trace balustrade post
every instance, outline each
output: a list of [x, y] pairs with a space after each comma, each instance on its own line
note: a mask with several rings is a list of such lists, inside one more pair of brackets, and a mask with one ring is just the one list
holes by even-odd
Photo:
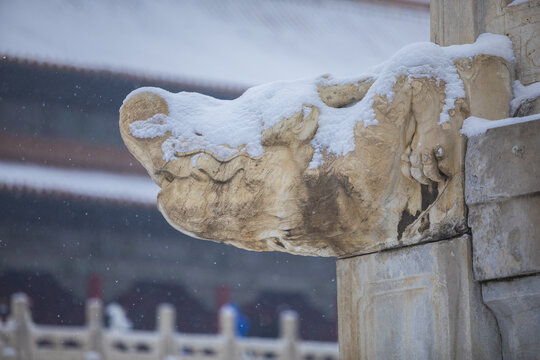
[[102, 358], [104, 353], [103, 350], [103, 306], [101, 300], [97, 298], [92, 298], [87, 300], [86, 305], [86, 325], [88, 329], [89, 333], [89, 346], [88, 351], [92, 353], [99, 354], [99, 358]]
[[12, 316], [15, 326], [15, 342], [16, 360], [30, 360], [32, 351], [31, 346], [32, 346], [31, 337], [31, 316], [30, 314], [28, 297], [24, 293], [20, 293], [13, 295], [11, 307], [12, 311]]
[[237, 323], [237, 315], [235, 310], [230, 306], [225, 305], [220, 310], [219, 316], [220, 334], [223, 340], [223, 345], [219, 359], [224, 360], [235, 360], [240, 358], [239, 349], [236, 333]]
[[160, 358], [164, 358], [169, 355], [175, 355], [174, 346], [174, 341], [173, 336], [175, 331], [176, 325], [176, 311], [174, 307], [170, 304], [160, 304], [158, 308], [157, 314], [157, 318], [158, 330], [160, 342]]
[[291, 310], [287, 310], [280, 313], [280, 337], [283, 343], [283, 347], [282, 354], [280, 360], [294, 360], [298, 359], [298, 349], [297, 345], [298, 339], [298, 316], [296, 312]]

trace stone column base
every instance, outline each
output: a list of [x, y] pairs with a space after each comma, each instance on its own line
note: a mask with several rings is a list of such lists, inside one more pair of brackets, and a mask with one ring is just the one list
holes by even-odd
[[340, 358], [348, 359], [501, 359], [501, 342], [495, 318], [482, 301], [480, 284], [473, 281], [472, 271], [470, 237], [465, 236], [455, 239], [385, 251], [337, 261]]

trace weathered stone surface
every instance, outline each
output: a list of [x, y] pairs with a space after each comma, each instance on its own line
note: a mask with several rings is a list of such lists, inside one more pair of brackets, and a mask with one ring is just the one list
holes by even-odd
[[469, 207], [468, 221], [473, 233], [473, 261], [476, 280], [483, 280], [520, 275], [540, 271], [540, 233], [538, 226], [540, 215], [540, 120], [487, 130], [485, 134], [469, 138], [465, 164], [466, 183], [465, 188], [466, 202]]
[[533, 196], [524, 196], [504, 201], [473, 205], [469, 207], [469, 224], [472, 228], [473, 238], [473, 261], [475, 280], [486, 280], [526, 274], [540, 271], [540, 234], [538, 222], [540, 218], [540, 194]]
[[540, 276], [536, 275], [505, 281], [493, 281], [485, 283], [482, 287], [483, 300], [496, 316], [502, 337], [502, 346], [504, 359], [514, 360], [540, 359], [540, 343], [539, 339], [540, 329]]
[[484, 1], [482, 0], [464, 0], [460, 1], [430, 0], [430, 10], [431, 20], [430, 18], [431, 41], [444, 46], [470, 43], [474, 42], [480, 33], [478, 31], [478, 10], [474, 3]]
[[[540, 81], [540, 0], [530, 0], [514, 6], [497, 6], [496, 2], [488, 0], [484, 0], [489, 7], [485, 22], [485, 32], [498, 33], [506, 35], [512, 40], [517, 60], [518, 75], [518, 79], [525, 85]], [[507, 4], [511, 1], [505, 1]]]
[[[465, 85], [466, 98], [456, 100], [454, 109], [449, 111], [450, 121], [438, 124], [446, 96], [444, 83], [428, 78], [398, 77], [393, 89], [394, 95], [392, 102], [388, 102], [385, 96], [375, 96], [372, 107], [379, 126], [365, 126], [359, 121], [354, 128], [355, 150], [340, 156], [323, 154], [324, 162], [318, 169], [307, 168], [315, 151], [310, 143], [318, 129], [319, 108], [306, 103], [310, 111], [305, 116], [303, 109], [262, 132], [260, 140], [265, 153], [257, 157], [244, 153], [225, 159], [204, 148], [193, 151], [175, 153], [177, 160], [164, 161], [161, 147], [171, 133], [149, 139], [133, 137], [129, 127], [135, 121], [148, 119], [157, 114], [169, 115], [169, 104], [157, 94], [148, 92], [135, 94], [122, 107], [120, 117], [121, 134], [128, 148], [145, 167], [156, 183], [162, 188], [158, 198], [158, 207], [173, 227], [194, 237], [219, 241], [252, 250], [275, 250], [306, 255], [329, 256], [348, 256], [416, 243], [453, 237], [466, 231], [463, 191], [463, 164], [465, 140], [459, 133], [463, 120], [470, 115], [503, 118], [508, 116], [512, 71], [503, 59], [492, 56], [480, 55], [471, 60], [456, 60], [456, 68]], [[371, 85], [370, 79], [356, 83], [325, 87], [319, 86], [318, 93], [325, 104], [334, 107], [350, 106], [362, 98]]]
[[487, 32], [509, 36], [512, 41], [518, 64], [517, 78], [525, 85], [540, 81], [540, 0], [525, 1], [518, 5], [508, 6], [514, 0], [463, 0], [459, 1], [431, 0], [430, 4], [431, 20], [431, 41], [444, 46], [459, 44], [472, 43], [481, 34]]
[[337, 265], [338, 287], [338, 315], [340, 355], [344, 359], [501, 359], [500, 340], [495, 319], [482, 302], [480, 284], [473, 281], [470, 257], [470, 237], [464, 237], [338, 260]]
[[507, 199], [513, 197], [531, 194], [540, 191], [540, 121], [531, 121], [508, 126], [490, 129], [484, 134], [472, 137], [468, 140], [465, 164], [465, 196], [466, 202], [469, 206], [474, 204]]
[[319, 86], [318, 88], [319, 94], [323, 102], [329, 106], [338, 108], [360, 101], [366, 94], [373, 83], [373, 80], [368, 79], [355, 84], [345, 84], [329, 86]]

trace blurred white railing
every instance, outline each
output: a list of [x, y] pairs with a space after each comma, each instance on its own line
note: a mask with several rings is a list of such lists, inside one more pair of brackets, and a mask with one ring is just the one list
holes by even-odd
[[338, 360], [338, 348], [336, 343], [302, 341], [298, 340], [298, 317], [294, 311], [286, 311], [280, 314], [280, 339], [256, 338], [240, 338], [236, 336], [236, 313], [231, 307], [225, 307], [220, 310], [220, 332], [216, 335], [179, 334], [175, 332], [176, 315], [175, 310], [171, 305], [165, 304], [160, 305], [157, 312], [157, 331], [117, 331], [104, 329], [102, 318], [102, 303], [94, 298], [86, 303], [86, 325], [82, 327], [37, 325], [32, 322], [27, 297], [23, 294], [18, 294], [12, 297], [11, 314], [7, 322], [0, 322], [0, 359], [5, 360], [166, 360], [257, 360], [261, 359], [290, 360]]

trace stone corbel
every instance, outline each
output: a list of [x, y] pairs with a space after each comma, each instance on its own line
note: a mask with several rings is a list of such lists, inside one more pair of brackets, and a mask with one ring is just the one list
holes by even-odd
[[[162, 90], [143, 90], [129, 96], [121, 108], [120, 127], [122, 137], [129, 150], [142, 164], [161, 189], [157, 200], [159, 209], [173, 227], [193, 237], [222, 242], [255, 251], [275, 250], [304, 255], [347, 257], [404, 245], [455, 237], [467, 232], [466, 213], [463, 197], [463, 163], [466, 140], [460, 131], [464, 119], [472, 115], [490, 119], [508, 117], [513, 68], [506, 60], [490, 54], [454, 60], [454, 67], [463, 84], [465, 95], [455, 99], [449, 108], [445, 108], [449, 90], [445, 81], [428, 76], [400, 75], [394, 79], [391, 99], [385, 94], [369, 94], [376, 79], [369, 77], [351, 82], [333, 84], [324, 77], [314, 81], [320, 102], [307, 102], [293, 115], [282, 119], [270, 127], [261, 126], [260, 141], [263, 151], [255, 156], [241, 147], [236, 148], [226, 144], [212, 144], [185, 151], [176, 145], [173, 159], [163, 155], [173, 134], [168, 129], [158, 136], [134, 135], [135, 126], [158, 126], [175, 114], [173, 97], [187, 94], [173, 95]], [[321, 117], [332, 109], [350, 109], [369, 97], [375, 121], [370, 125], [360, 116], [351, 131], [354, 144], [350, 152], [333, 153], [314, 144]], [[214, 152], [212, 145], [218, 145], [235, 155], [224, 157]], [[312, 163], [317, 155], [321, 160], [315, 167]], [[445, 122], [440, 114], [446, 112]]]

